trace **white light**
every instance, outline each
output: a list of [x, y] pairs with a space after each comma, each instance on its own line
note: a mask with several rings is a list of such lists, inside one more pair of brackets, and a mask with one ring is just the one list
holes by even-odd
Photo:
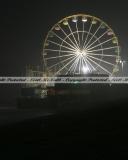
[[75, 16], [72, 20], [72, 22], [76, 23], [78, 20], [77, 16], [76, 18]]
[[85, 22], [87, 22], [87, 18], [86, 17], [82, 17], [82, 21]]
[[86, 66], [82, 68], [83, 73], [87, 74], [89, 71], [88, 67]]

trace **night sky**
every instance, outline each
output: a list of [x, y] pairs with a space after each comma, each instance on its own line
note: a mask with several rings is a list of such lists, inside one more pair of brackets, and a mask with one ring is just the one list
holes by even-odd
[[61, 19], [66, 16], [78, 13], [86, 13], [100, 18], [112, 27], [119, 39], [120, 44], [122, 49], [122, 57], [128, 59], [127, 56], [128, 44], [127, 46], [128, 36], [127, 6], [126, 1], [117, 0], [119, 1], [111, 0], [105, 0], [107, 1], [99, 0], [52, 0], [32, 1], [30, 2], [24, 0], [20, 1], [11, 1], [1, 2], [0, 7], [0, 43], [0, 56], [1, 54], [0, 63], [0, 76], [19, 76], [25, 72], [25, 66], [29, 64], [36, 65], [40, 65], [41, 61], [41, 54], [43, 42], [47, 33], [54, 24]]
[[52, 26], [61, 19], [65, 17], [73, 14], [82, 13], [93, 15], [101, 19], [111, 26], [114, 31], [118, 37], [121, 47], [121, 52], [122, 58], [128, 60], [127, 53], [128, 55], [128, 26], [127, 1], [117, 0], [119, 1], [111, 0], [56, 0], [28, 1], [24, 0], [20, 1], [20, 0], [16, 1], [10, 0], [0, 2], [0, 76], [20, 76], [25, 74], [25, 69], [26, 65], [30, 64], [35, 65], [40, 65], [42, 60], [41, 55], [42, 48], [45, 37]]

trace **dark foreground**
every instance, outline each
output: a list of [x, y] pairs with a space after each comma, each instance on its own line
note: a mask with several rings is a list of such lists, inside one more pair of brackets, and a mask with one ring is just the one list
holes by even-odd
[[[1, 126], [0, 131], [0, 155], [6, 157], [10, 158], [16, 155], [17, 159], [26, 159], [29, 157], [38, 157], [43, 158], [48, 153], [72, 153], [83, 152], [85, 157], [88, 159], [109, 159], [111, 158], [116, 159], [116, 157], [121, 159], [128, 156], [128, 102], [125, 98], [117, 101], [98, 104], [94, 104], [86, 109], [71, 111], [69, 112], [57, 113], [53, 115], [43, 116], [39, 118], [33, 118], [30, 120], [26, 120], [23, 122], [17, 122], [16, 124], [12, 124]], [[77, 104], [78, 108], [81, 106]]]

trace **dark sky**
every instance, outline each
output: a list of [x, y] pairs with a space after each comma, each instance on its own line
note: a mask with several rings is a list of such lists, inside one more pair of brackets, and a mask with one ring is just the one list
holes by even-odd
[[0, 56], [1, 54], [0, 61], [0, 75], [3, 76], [3, 75], [8, 76], [6, 75], [14, 76], [12, 75], [19, 76], [25, 72], [25, 66], [28, 64], [38, 65], [41, 61], [41, 51], [44, 39], [47, 33], [52, 26], [58, 21], [64, 17], [76, 13], [86, 13], [100, 18], [110, 25], [113, 29], [118, 37], [121, 45], [122, 51], [122, 57], [125, 58], [127, 57], [128, 43], [127, 44], [128, 38], [128, 21], [127, 1], [117, 0], [119, 1], [113, 0], [53, 0], [31, 1], [21, 0], [15, 1], [11, 0], [11, 1], [8, 0], [4, 2], [1, 2], [0, 7]]
[[[119, 39], [120, 44], [122, 49], [121, 53], [123, 58], [128, 59], [128, 12], [127, 8], [128, 6], [126, 0], [53, 0], [31, 1], [23, 0], [21, 1], [7, 0], [0, 2], [0, 76], [20, 76], [25, 73], [25, 68], [27, 64], [37, 65], [41, 63], [41, 53], [44, 39], [51, 27], [57, 22], [61, 19], [65, 17], [73, 14], [82, 13], [93, 15], [103, 20], [112, 27]], [[0, 88], [0, 100], [1, 102], [4, 98], [7, 102], [7, 97], [11, 99], [17, 96], [16, 88], [12, 85], [10, 91], [8, 90], [9, 86], [2, 85]]]

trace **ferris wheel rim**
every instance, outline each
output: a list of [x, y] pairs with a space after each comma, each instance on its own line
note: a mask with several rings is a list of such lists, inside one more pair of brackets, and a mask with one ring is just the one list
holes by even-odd
[[[65, 20], [67, 20], [73, 17], [79, 17], [86, 16], [88, 18], [94, 19], [100, 21], [98, 22], [103, 22], [101, 23], [105, 24], [106, 27], [113, 32], [113, 38], [114, 36], [117, 40], [117, 46], [116, 46], [118, 51], [117, 52], [117, 57], [121, 57], [118, 55], [120, 55], [120, 51], [118, 38], [117, 37], [115, 33], [111, 27], [105, 22], [101, 20], [101, 19], [94, 16], [88, 15], [89, 14], [80, 13], [79, 14], [75, 14], [64, 18], [59, 21], [51, 28], [46, 37], [44, 43], [43, 48], [43, 53], [45, 49], [44, 48], [45, 48], [45, 44], [47, 41], [49, 33], [50, 32], [55, 28], [55, 26], [61, 23]], [[47, 67], [46, 61], [44, 57], [44, 53], [43, 55], [44, 65]], [[115, 65], [116, 65], [120, 62], [116, 62]], [[113, 73], [114, 72], [110, 73], [113, 74]], [[86, 32], [88, 31], [83, 31]], [[62, 42], [61, 45], [63, 42], [62, 40]], [[80, 32], [79, 30], [78, 32]]]

